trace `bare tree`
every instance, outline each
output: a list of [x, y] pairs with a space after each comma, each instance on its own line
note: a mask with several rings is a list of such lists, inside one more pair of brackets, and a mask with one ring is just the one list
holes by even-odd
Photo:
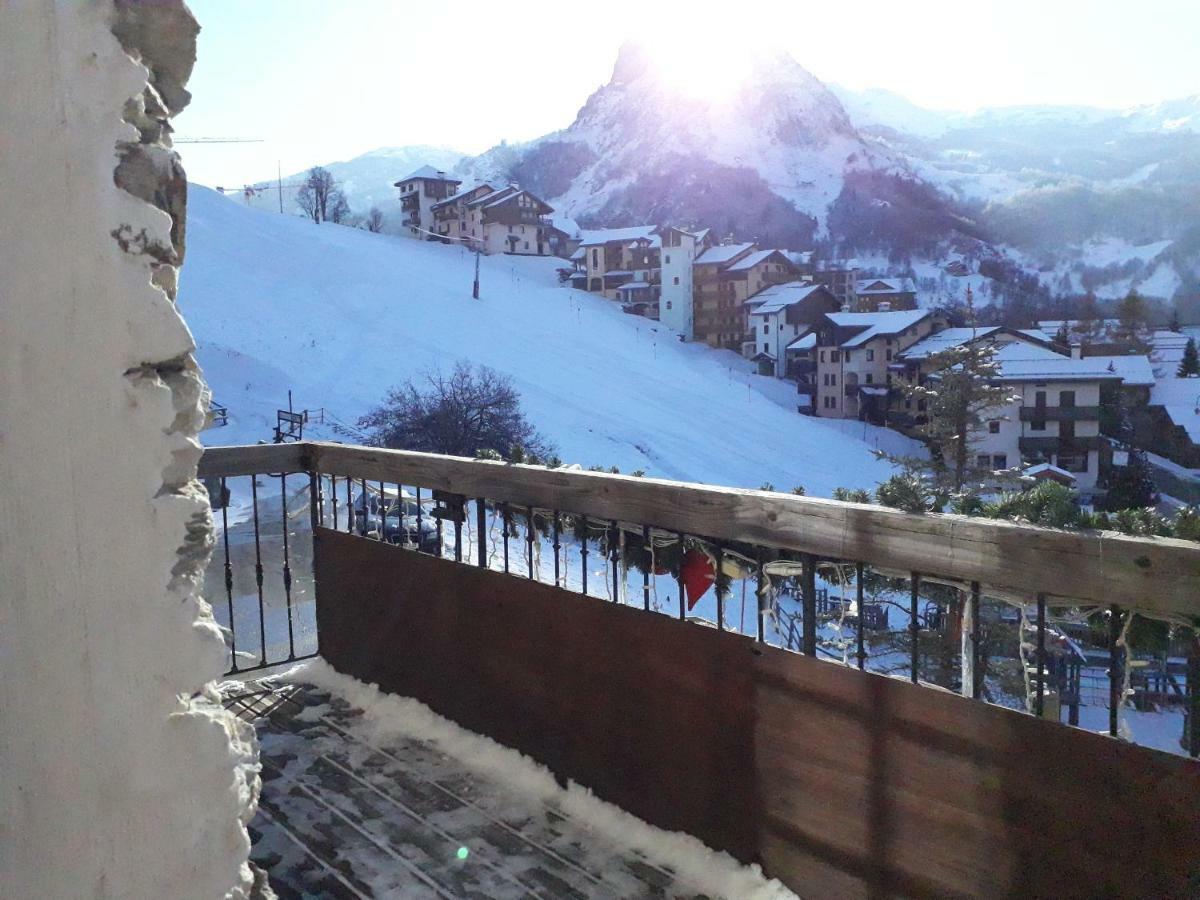
[[367, 230], [374, 233], [378, 233], [382, 231], [384, 221], [384, 217], [382, 212], [377, 206], [372, 206], [365, 220], [365, 226]]
[[328, 199], [327, 220], [335, 224], [342, 224], [350, 215], [350, 208], [344, 194], [338, 189], [334, 189], [330, 194]]
[[329, 214], [331, 201], [342, 195], [337, 189], [332, 174], [327, 170], [320, 166], [312, 168], [297, 194], [296, 201], [306, 216], [318, 224], [331, 218]]
[[526, 419], [520, 408], [520, 398], [510, 378], [485, 366], [475, 366], [460, 360], [449, 377], [437, 370], [424, 374], [421, 385], [411, 381], [389, 391], [383, 403], [370, 410], [357, 424], [371, 433], [372, 444], [386, 447], [472, 457], [483, 450], [493, 450], [508, 458], [516, 447], [543, 459], [553, 453], [553, 447]]

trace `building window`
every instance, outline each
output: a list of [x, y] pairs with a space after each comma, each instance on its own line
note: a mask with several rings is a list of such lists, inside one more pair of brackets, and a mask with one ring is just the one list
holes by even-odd
[[668, 300], [667, 302], [666, 300], [666, 309], [670, 310], [671, 308], [672, 310], [672, 301]]
[[763, 345], [763, 352], [765, 353], [769, 353], [769, 346], [766, 342]]
[[674, 276], [673, 279], [673, 283], [674, 285], [678, 285], [680, 284], [680, 280], [679, 276]]
[[866, 350], [866, 360], [869, 362], [874, 361], [875, 355], [873, 348]]
[[865, 384], [873, 384], [873, 374], [867, 373], [865, 376]]
[[848, 364], [851, 360], [851, 352], [847, 350], [844, 355], [844, 361]]
[[1000, 430], [1000, 421], [995, 419], [988, 421], [988, 429], [990, 434], [999, 434]]
[[992, 458], [992, 463], [993, 469], [998, 470], [996, 471], [1007, 469], [1007, 454], [995, 454]]
[[990, 465], [990, 457], [986, 454], [979, 454], [976, 459], [976, 467], [982, 469], [987, 469]]
[[666, 253], [665, 258], [665, 264], [670, 264], [670, 255]]
[[764, 324], [763, 327], [763, 333], [764, 335], [769, 334], [770, 328], [769, 324]]
[[890, 349], [886, 349], [886, 361], [891, 362], [893, 358], [893, 351]]
[[1058, 467], [1073, 473], [1084, 473], [1088, 472], [1089, 464], [1089, 455], [1086, 451], [1081, 453], [1061, 454], [1057, 454], [1057, 463]]
[[598, 259], [598, 249], [592, 249], [592, 267], [597, 268], [599, 264]]
[[821, 350], [819, 354], [819, 361], [822, 363], [826, 362], [826, 350]]
[[1075, 408], [1076, 392], [1072, 390], [1070, 391], [1060, 391], [1059, 398], [1059, 405], [1063, 408]]
[[832, 363], [836, 363], [840, 362], [841, 354], [840, 350], [831, 350], [830, 353], [830, 360]]

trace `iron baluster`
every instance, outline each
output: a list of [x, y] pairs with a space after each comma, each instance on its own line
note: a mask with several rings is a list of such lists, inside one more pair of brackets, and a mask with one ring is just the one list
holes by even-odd
[[423, 514], [421, 503], [421, 490], [419, 486], [414, 486], [416, 515], [416, 538], [415, 549], [421, 551], [422, 534]]
[[643, 526], [643, 561], [645, 567], [643, 573], [643, 609], [649, 612], [651, 604], [651, 592], [650, 581], [653, 557], [651, 531], [650, 526]]
[[803, 609], [803, 621], [802, 650], [804, 655], [815, 656], [817, 644], [816, 599], [816, 559], [811, 553], [802, 555], [803, 569], [802, 599]]
[[378, 539], [382, 541], [386, 540], [387, 524], [387, 515], [390, 510], [386, 498], [384, 482], [381, 480], [378, 485], [379, 489], [378, 509], [379, 521], [379, 534]]
[[717, 609], [718, 631], [725, 631], [725, 599], [721, 582], [723, 563], [723, 548], [719, 543], [714, 545], [715, 567], [714, 587], [716, 595]]
[[315, 539], [315, 534], [318, 527], [322, 524], [320, 500], [320, 476], [314, 471], [309, 471], [309, 497], [310, 527]]
[[856, 656], [857, 668], [861, 671], [865, 669], [865, 663], [867, 656], [865, 648], [865, 614], [864, 603], [865, 599], [864, 570], [863, 563], [858, 562], [855, 569], [856, 585], [856, 599], [858, 619]]
[[510, 508], [508, 502], [503, 502], [500, 507], [500, 513], [502, 521], [503, 557], [503, 569], [504, 573], [508, 574], [510, 569], [509, 550], [509, 541], [510, 535], [509, 526]]
[[352, 533], [355, 529], [355, 512], [352, 500], [352, 478], [348, 475], [346, 478], [346, 506], [347, 528], [347, 533]]
[[409, 542], [403, 485], [397, 482], [397, 494], [399, 533], [399, 545], [403, 548], [408, 548]]
[[339, 524], [339, 506], [337, 494], [337, 478], [334, 474], [330, 476], [331, 487], [330, 491], [332, 512], [333, 530], [338, 530]]
[[221, 489], [224, 559], [224, 580], [227, 597], [227, 603], [229, 619], [230, 643], [232, 664], [231, 673], [238, 673], [233, 596], [233, 572], [230, 559], [229, 543], [228, 500], [229, 496], [226, 485], [226, 479], [223, 475], [220, 481]]
[[556, 509], [553, 513], [553, 536], [554, 572], [555, 586], [559, 587], [563, 586], [560, 581], [560, 561], [561, 539], [561, 527], [560, 514]]
[[581, 591], [584, 595], [588, 594], [588, 516], [581, 516], [580, 518], [582, 539], [581, 544], [581, 566], [582, 570], [581, 579], [582, 584]]
[[486, 502], [484, 498], [476, 498], [477, 537], [477, 558], [478, 566], [482, 568], [488, 568], [486, 540]]
[[260, 632], [260, 656], [262, 665], [266, 665], [266, 644], [264, 598], [263, 593], [263, 568], [261, 558], [261, 552], [257, 495], [257, 475], [251, 475], [252, 495], [252, 509], [255, 551], [255, 575], [257, 588]]
[[1044, 711], [1044, 695], [1045, 669], [1046, 603], [1045, 594], [1039, 593], [1037, 597], [1036, 642], [1036, 675], [1037, 679], [1035, 697], [1034, 711], [1036, 716], [1042, 718]]
[[970, 679], [969, 696], [973, 699], [980, 699], [980, 688], [983, 681], [983, 674], [980, 670], [980, 655], [981, 633], [980, 612], [981, 586], [979, 582], [972, 582], [968, 601], [971, 609], [971, 625], [969, 646], [970, 662]]
[[285, 594], [285, 600], [287, 612], [289, 649], [288, 661], [293, 660], [295, 656], [293, 611], [292, 606], [292, 576], [290, 564], [286, 478], [286, 473], [280, 473], [283, 551], [283, 567], [282, 571]]
[[[465, 496], [455, 495], [453, 501], [456, 506], [454, 522], [455, 544], [455, 562], [463, 562], [462, 536], [463, 532], [463, 525], [466, 513], [466, 509], [467, 501]], [[401, 493], [401, 503], [402, 501], [402, 491]]]
[[1118, 737], [1119, 719], [1119, 708], [1123, 685], [1123, 677], [1118, 645], [1120, 640], [1122, 623], [1120, 608], [1113, 604], [1110, 608], [1110, 644], [1109, 693], [1110, 706], [1109, 711], [1109, 734], [1113, 737]]
[[362, 510], [360, 528], [360, 532], [364, 537], [367, 536], [370, 524], [367, 482], [365, 478], [360, 478], [360, 497], [362, 506]]
[[919, 654], [918, 641], [920, 628], [918, 619], [919, 605], [920, 573], [912, 572], [910, 579], [911, 592], [910, 597], [910, 619], [909, 628], [911, 645], [910, 652], [911, 682], [916, 685], [919, 681]]
[[761, 546], [757, 548], [756, 561], [757, 632], [756, 637], [758, 643], [765, 643], [765, 622], [768, 611], [769, 595], [764, 564], [764, 552]]
[[612, 570], [612, 603], [620, 602], [619, 583], [620, 556], [618, 543], [620, 539], [620, 529], [617, 521], [612, 519], [609, 545], [609, 556], [611, 560]]
[[1200, 629], [1193, 629], [1187, 661], [1186, 686], [1187, 692], [1187, 738], [1186, 742], [1189, 755], [1195, 758], [1200, 758]]
[[686, 621], [686, 607], [685, 584], [683, 576], [683, 561], [686, 554], [685, 543], [685, 535], [682, 533], [678, 533], [679, 552], [678, 556], [679, 558], [677, 579], [678, 585], [679, 609], [678, 616], [680, 621]]
[[532, 580], [536, 580], [534, 569], [534, 514], [533, 507], [529, 506], [526, 511], [527, 521], [527, 533], [526, 537], [528, 558], [527, 563], [527, 571], [528, 577]]

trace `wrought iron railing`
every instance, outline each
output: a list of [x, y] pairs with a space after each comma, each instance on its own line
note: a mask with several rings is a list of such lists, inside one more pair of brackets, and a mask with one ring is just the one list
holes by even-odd
[[[1098, 664], [1079, 650], [1070, 633], [1099, 610], [1107, 621], [1108, 731], [1118, 734], [1120, 709], [1144, 667], [1124, 658], [1133, 616], [1194, 628], [1200, 619], [1200, 547], [1185, 541], [1038, 528], [1007, 522], [947, 515], [915, 515], [875, 506], [798, 496], [325, 443], [302, 443], [208, 449], [200, 472], [217, 498], [218, 547], [208, 581], [209, 597], [230, 637], [231, 674], [240, 674], [318, 654], [310, 560], [314, 530], [328, 528], [478, 566], [743, 635], [752, 640], [992, 701], [1019, 699], [1030, 713], [1058, 718], [1058, 705], [1068, 705], [1070, 724], [1076, 724], [1085, 682]], [[1185, 657], [1170, 669], [1186, 714], [1182, 743], [1191, 755], [1200, 755], [1200, 648], [1193, 630]]]

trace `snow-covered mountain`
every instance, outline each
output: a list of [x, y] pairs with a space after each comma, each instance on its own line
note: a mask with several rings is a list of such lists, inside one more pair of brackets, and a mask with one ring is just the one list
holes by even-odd
[[[485, 365], [512, 376], [530, 418], [567, 461], [645, 470], [651, 476], [755, 487], [770, 481], [785, 490], [802, 483], [811, 493], [828, 496], [836, 486], [870, 487], [890, 474], [890, 466], [873, 458], [873, 447], [911, 453], [912, 443], [892, 432], [855, 422], [832, 422], [798, 415], [794, 390], [785, 382], [752, 374], [753, 366], [733, 353], [679, 342], [648, 319], [623, 314], [615, 303], [558, 285], [555, 259], [496, 256], [481, 259], [482, 300], [471, 299], [474, 258], [463, 249], [257, 211], [202, 187], [192, 186], [188, 214], [188, 253], [178, 301], [198, 344], [198, 358], [217, 402], [229, 408], [231, 425], [204, 434], [209, 445], [268, 440], [277, 407], [285, 406], [291, 388], [297, 408], [325, 408], [328, 422], [352, 424], [393, 386], [438, 367], [448, 371], [459, 359]], [[312, 429], [313, 437], [346, 440], [349, 434], [329, 424]]]
[[660, 67], [652, 54], [634, 42], [620, 49], [611, 80], [587, 99], [571, 126], [525, 145], [499, 147], [464, 163], [459, 170], [478, 180], [517, 181], [542, 195], [559, 210], [585, 223], [604, 224], [644, 221], [702, 223], [767, 243], [800, 248], [832, 234], [843, 242], [874, 235], [880, 248], [888, 249], [888, 234], [915, 202], [924, 213], [915, 224], [919, 240], [927, 243], [957, 235], [964, 223], [914, 176], [903, 155], [859, 133], [836, 96], [789, 55], [779, 52], [761, 54], [737, 90], [727, 95], [698, 96]]
[[890, 92], [875, 90], [858, 92], [834, 88], [858, 130], [904, 156], [914, 170], [966, 208], [991, 240], [1015, 248], [1057, 294], [1094, 290], [1100, 297], [1118, 297], [1133, 287], [1150, 296], [1186, 298], [1200, 293], [1200, 95], [1159, 104], [1116, 110], [1076, 106], [1030, 106], [986, 109], [971, 113], [924, 109]]

